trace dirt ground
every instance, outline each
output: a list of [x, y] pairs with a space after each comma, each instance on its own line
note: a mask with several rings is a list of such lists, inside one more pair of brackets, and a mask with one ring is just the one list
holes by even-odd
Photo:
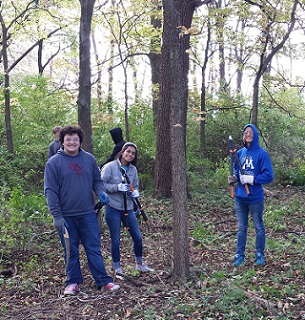
[[[191, 203], [189, 231], [190, 239], [189, 252], [191, 276], [187, 282], [172, 275], [173, 245], [169, 203], [148, 202], [146, 211], [150, 218], [149, 227], [141, 221], [141, 228], [143, 236], [145, 262], [156, 270], [149, 274], [140, 274], [134, 270], [132, 246], [129, 236], [122, 229], [122, 265], [127, 277], [113, 280], [121, 286], [119, 291], [112, 293], [105, 290], [97, 291], [86, 263], [86, 258], [83, 252], [81, 262], [84, 279], [78, 295], [70, 297], [63, 296], [65, 276], [64, 264], [54, 230], [46, 229], [37, 240], [46, 244], [42, 252], [15, 252], [16, 263], [11, 266], [12, 274], [0, 276], [0, 320], [61, 319], [69, 320], [92, 319], [249, 319], [245, 316], [238, 316], [234, 310], [234, 305], [230, 305], [227, 310], [222, 306], [217, 307], [220, 287], [232, 293], [235, 289], [234, 279], [253, 268], [251, 259], [237, 272], [233, 270], [232, 261], [235, 247], [236, 227], [235, 213], [230, 203], [223, 204]], [[254, 280], [261, 291], [254, 291], [246, 285], [242, 288], [242, 292], [245, 306], [253, 304], [262, 311], [263, 316], [258, 316], [257, 319], [305, 319], [304, 268], [292, 267], [292, 260], [286, 258], [294, 251], [293, 262], [303, 264], [304, 250], [290, 248], [266, 249], [266, 267], [253, 269], [254, 276], [249, 281], [253, 286]], [[293, 246], [292, 235], [304, 242], [303, 212], [299, 211], [289, 217], [283, 229], [266, 228], [267, 237], [274, 239], [286, 237], [289, 244]], [[266, 201], [270, 203], [274, 200], [283, 202], [283, 206], [287, 206], [288, 199], [294, 198], [303, 201], [303, 192], [296, 189], [283, 188], [272, 191]], [[111, 266], [108, 231], [104, 229], [102, 235], [103, 253], [107, 270], [114, 276]], [[277, 298], [276, 290], [288, 290], [288, 285], [292, 292]], [[255, 231], [249, 230], [249, 239], [253, 238]], [[268, 292], [268, 287], [275, 289], [274, 293]], [[293, 291], [294, 286], [298, 286], [298, 294]], [[20, 265], [20, 261], [28, 262]]]

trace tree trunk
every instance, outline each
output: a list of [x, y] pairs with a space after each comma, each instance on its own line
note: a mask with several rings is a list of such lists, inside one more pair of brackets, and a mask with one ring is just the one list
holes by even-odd
[[220, 22], [218, 27], [217, 30], [217, 39], [219, 50], [219, 74], [220, 92], [225, 91], [226, 91], [227, 87], [226, 77], [225, 66], [225, 62], [224, 43], [224, 32], [223, 30], [224, 26], [224, 22]]
[[96, 63], [97, 67], [97, 80], [96, 78], [97, 88], [96, 92], [97, 96], [97, 101], [98, 109], [101, 110], [102, 102], [102, 82], [101, 84], [102, 76], [102, 72], [100, 60], [98, 50], [96, 45], [95, 36], [95, 32], [92, 32], [91, 36], [94, 53]]
[[107, 102], [107, 108], [109, 112], [109, 113], [113, 113], [113, 74], [114, 56], [114, 50], [115, 46], [114, 41], [111, 41], [110, 44], [110, 57], [109, 62], [108, 81]]
[[10, 106], [10, 84], [8, 61], [8, 57], [7, 52], [8, 48], [7, 29], [5, 25], [5, 23], [1, 13], [0, 14], [0, 20], [2, 32], [2, 57], [3, 61], [4, 77], [4, 88], [5, 110], [5, 119], [6, 131], [7, 147], [9, 152], [12, 153], [14, 152], [13, 143], [13, 139], [11, 123]]
[[[170, 27], [164, 25], [163, 36], [163, 42], [161, 56], [160, 79], [160, 93], [159, 97], [156, 124], [157, 131], [156, 150], [155, 175], [154, 179], [155, 181], [155, 192], [158, 197], [165, 197], [167, 198], [171, 196], [172, 177], [171, 170], [170, 138], [170, 106], [171, 94], [169, 81], [171, 72], [170, 63], [170, 53], [169, 49], [170, 45], [170, 39], [167, 39], [169, 31], [165, 30]], [[168, 2], [172, 0], [164, 0]]]
[[[174, 267], [173, 272], [176, 276], [184, 278], [189, 276], [188, 232], [187, 195], [186, 164], [186, 122], [188, 91], [188, 81], [189, 57], [186, 51], [189, 47], [190, 42], [189, 35], [179, 34], [178, 26], [183, 26], [190, 28], [194, 10], [189, 1], [163, 0], [164, 14], [164, 21], [162, 55], [160, 87], [160, 97], [158, 117], [157, 120], [161, 127], [158, 126], [157, 148], [157, 155], [159, 161], [163, 161], [163, 165], [157, 168], [158, 173], [161, 168], [164, 175], [161, 179], [163, 183], [162, 187], [166, 186], [169, 189], [162, 189], [164, 195], [171, 192], [170, 183], [172, 183], [173, 211], [173, 215]], [[170, 167], [172, 175], [167, 172]], [[168, 166], [164, 167], [164, 160]]]
[[[245, 52], [245, 44], [241, 42], [240, 43], [240, 44], [235, 47], [235, 56], [237, 63], [238, 69], [237, 67], [236, 82], [236, 90], [238, 94], [241, 94], [242, 89], [241, 89], [243, 78], [245, 60], [244, 56]], [[245, 32], [246, 23], [244, 20], [240, 20], [237, 24], [236, 31], [237, 33], [239, 25], [241, 25], [241, 29], [240, 31], [243, 35]]]
[[79, 48], [79, 93], [77, 102], [78, 108], [78, 121], [84, 133], [84, 140], [82, 146], [87, 152], [93, 153], [92, 129], [90, 104], [91, 102], [91, 76], [90, 53], [90, 40], [91, 24], [94, 4], [96, 0], [79, 0], [81, 7], [80, 27]]
[[[155, 124], [156, 124], [158, 105], [159, 89], [160, 77], [161, 55], [157, 50], [161, 45], [161, 40], [159, 36], [155, 36], [151, 38], [150, 49], [150, 51], [148, 55], [150, 62], [151, 69], [152, 91], [152, 105], [154, 120]], [[150, 20], [152, 25], [154, 29], [160, 29], [162, 25], [160, 19], [153, 15]], [[156, 9], [161, 10], [162, 6], [158, 6]]]
[[[201, 158], [204, 159], [206, 158], [206, 137], [205, 133], [206, 119], [206, 72], [207, 66], [209, 59], [209, 52], [211, 36], [211, 31], [210, 20], [208, 20], [207, 36], [206, 40], [204, 56], [204, 60], [201, 72], [202, 76], [201, 93], [200, 118], [201, 116], [200, 127], [200, 144]], [[202, 171], [204, 171], [204, 168], [202, 168]]]
[[[264, 46], [260, 55], [260, 62], [259, 67], [254, 80], [253, 89], [253, 97], [252, 104], [253, 110], [252, 119], [252, 123], [257, 126], [258, 118], [259, 89], [261, 79], [264, 74], [270, 65], [273, 58], [279, 50], [281, 50], [288, 39], [292, 31], [293, 31], [296, 20], [295, 14], [298, 4], [298, 0], [294, 0], [291, 9], [290, 16], [290, 20], [288, 24], [287, 30], [277, 45], [273, 46], [272, 32], [272, 28], [274, 23], [277, 16], [276, 13], [272, 16], [273, 20], [271, 20], [271, 15], [268, 15], [269, 19], [269, 22], [264, 30], [262, 30], [265, 37], [263, 41]], [[267, 50], [269, 43], [272, 48], [268, 55]], [[266, 7], [261, 7], [261, 11], [266, 11]]]

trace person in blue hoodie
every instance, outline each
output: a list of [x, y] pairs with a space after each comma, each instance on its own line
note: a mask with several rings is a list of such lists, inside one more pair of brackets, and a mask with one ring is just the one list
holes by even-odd
[[[228, 183], [238, 183], [235, 189], [235, 208], [238, 222], [237, 243], [236, 252], [234, 259], [233, 266], [237, 267], [243, 264], [245, 259], [245, 253], [247, 236], [249, 212], [251, 213], [256, 234], [256, 240], [255, 263], [258, 265], [264, 265], [265, 261], [264, 254], [266, 238], [263, 218], [264, 206], [264, 194], [263, 185], [273, 182], [273, 170], [271, 160], [266, 150], [261, 147], [259, 143], [259, 135], [256, 127], [252, 124], [248, 124], [243, 128], [242, 139], [244, 147], [236, 152], [241, 164], [242, 172], [240, 172], [237, 161], [234, 166], [235, 175], [228, 177]], [[245, 191], [247, 186], [250, 192]]]
[[[44, 174], [44, 192], [50, 212], [53, 216], [54, 221], [53, 225], [57, 228], [64, 251], [67, 277], [64, 295], [74, 295], [78, 292], [79, 284], [83, 283], [83, 278], [80, 267], [79, 252], [79, 244], [82, 243], [86, 253], [89, 267], [98, 289], [104, 287], [112, 291], [119, 289], [119, 286], [114, 284], [112, 278], [106, 273], [103, 257], [101, 251], [101, 245], [100, 234], [96, 214], [94, 209], [95, 205], [94, 192], [103, 204], [107, 204], [110, 200], [108, 196], [105, 192], [104, 184], [100, 176], [100, 172], [96, 160], [93, 155], [85, 151], [80, 147], [83, 140], [83, 132], [79, 126], [66, 126], [60, 129], [59, 140], [62, 146], [58, 153], [50, 158], [46, 164]], [[64, 237], [68, 235], [69, 239], [69, 246], [66, 247]]]

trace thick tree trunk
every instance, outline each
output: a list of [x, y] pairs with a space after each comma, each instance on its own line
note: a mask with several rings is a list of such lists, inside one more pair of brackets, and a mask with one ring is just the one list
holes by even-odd
[[94, 4], [96, 0], [79, 0], [81, 5], [80, 29], [79, 46], [79, 93], [77, 102], [78, 106], [78, 121], [84, 133], [84, 140], [82, 146], [86, 151], [93, 153], [92, 129], [91, 116], [91, 76], [90, 53], [90, 40], [91, 24]]
[[173, 203], [173, 214], [174, 268], [173, 273], [179, 277], [189, 277], [188, 230], [187, 195], [186, 164], [186, 116], [187, 110], [189, 58], [187, 51], [190, 42], [189, 35], [180, 34], [179, 26], [184, 26], [190, 28], [194, 10], [189, 1], [163, 0], [164, 14], [163, 42], [162, 51], [161, 75], [160, 84], [160, 97], [157, 123], [161, 126], [158, 126], [157, 149], [157, 164], [161, 162], [163, 164], [157, 167], [157, 174], [158, 182], [163, 181], [159, 185], [162, 189], [156, 189], [167, 195], [172, 191]]
[[171, 197], [171, 191], [172, 181], [171, 166], [170, 141], [170, 108], [171, 94], [169, 81], [171, 72], [170, 63], [170, 53], [169, 48], [171, 44], [167, 34], [169, 32], [165, 28], [170, 28], [164, 25], [163, 36], [163, 42], [161, 56], [160, 79], [160, 94], [158, 104], [156, 123], [157, 132], [156, 149], [155, 176], [155, 192], [158, 197]]

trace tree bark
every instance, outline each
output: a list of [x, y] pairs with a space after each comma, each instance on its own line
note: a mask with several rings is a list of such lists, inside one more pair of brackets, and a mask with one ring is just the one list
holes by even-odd
[[[188, 230], [187, 195], [186, 164], [186, 119], [188, 92], [188, 81], [189, 57], [186, 51], [189, 47], [189, 35], [180, 34], [179, 26], [184, 26], [190, 29], [194, 8], [189, 1], [163, 0], [164, 14], [164, 21], [162, 55], [160, 87], [160, 97], [157, 122], [160, 126], [158, 126], [157, 153], [158, 160], [163, 162], [162, 166], [157, 167], [157, 174], [158, 182], [162, 181], [161, 188], [163, 195], [169, 195], [172, 190], [173, 204], [173, 216], [174, 266], [173, 273], [179, 277], [189, 277]], [[164, 160], [166, 163], [166, 168], [164, 165]], [[169, 169], [172, 174], [168, 173]]]
[[[158, 105], [159, 89], [160, 77], [161, 55], [161, 54], [155, 49], [160, 47], [161, 45], [161, 38], [155, 36], [151, 38], [151, 40], [150, 51], [148, 55], [150, 61], [151, 69], [152, 91], [152, 106], [155, 124], [156, 124]], [[160, 19], [153, 15], [150, 20], [152, 25], [154, 29], [160, 29], [162, 25]], [[159, 5], [156, 9], [160, 10], [163, 8]]]
[[6, 131], [7, 147], [9, 152], [12, 153], [14, 152], [13, 143], [13, 139], [11, 123], [10, 106], [10, 80], [8, 68], [8, 57], [7, 52], [8, 48], [7, 29], [3, 18], [1, 12], [0, 14], [0, 20], [2, 32], [2, 57], [3, 61], [4, 77], [4, 88], [5, 110], [5, 119]]
[[[209, 59], [209, 52], [211, 37], [211, 31], [210, 20], [208, 20], [207, 36], [206, 41], [204, 56], [204, 60], [203, 65], [201, 71], [202, 78], [201, 89], [201, 95], [200, 116], [201, 119], [200, 124], [200, 144], [201, 158], [204, 159], [206, 158], [206, 136], [205, 132], [206, 122], [206, 74], [207, 66]], [[201, 169], [204, 170], [204, 168]]]
[[82, 146], [87, 152], [93, 153], [92, 129], [91, 114], [91, 76], [90, 53], [90, 40], [91, 26], [93, 11], [95, 0], [79, 0], [81, 7], [80, 27], [79, 46], [79, 91], [77, 103], [78, 107], [78, 122], [84, 133], [84, 140]]

